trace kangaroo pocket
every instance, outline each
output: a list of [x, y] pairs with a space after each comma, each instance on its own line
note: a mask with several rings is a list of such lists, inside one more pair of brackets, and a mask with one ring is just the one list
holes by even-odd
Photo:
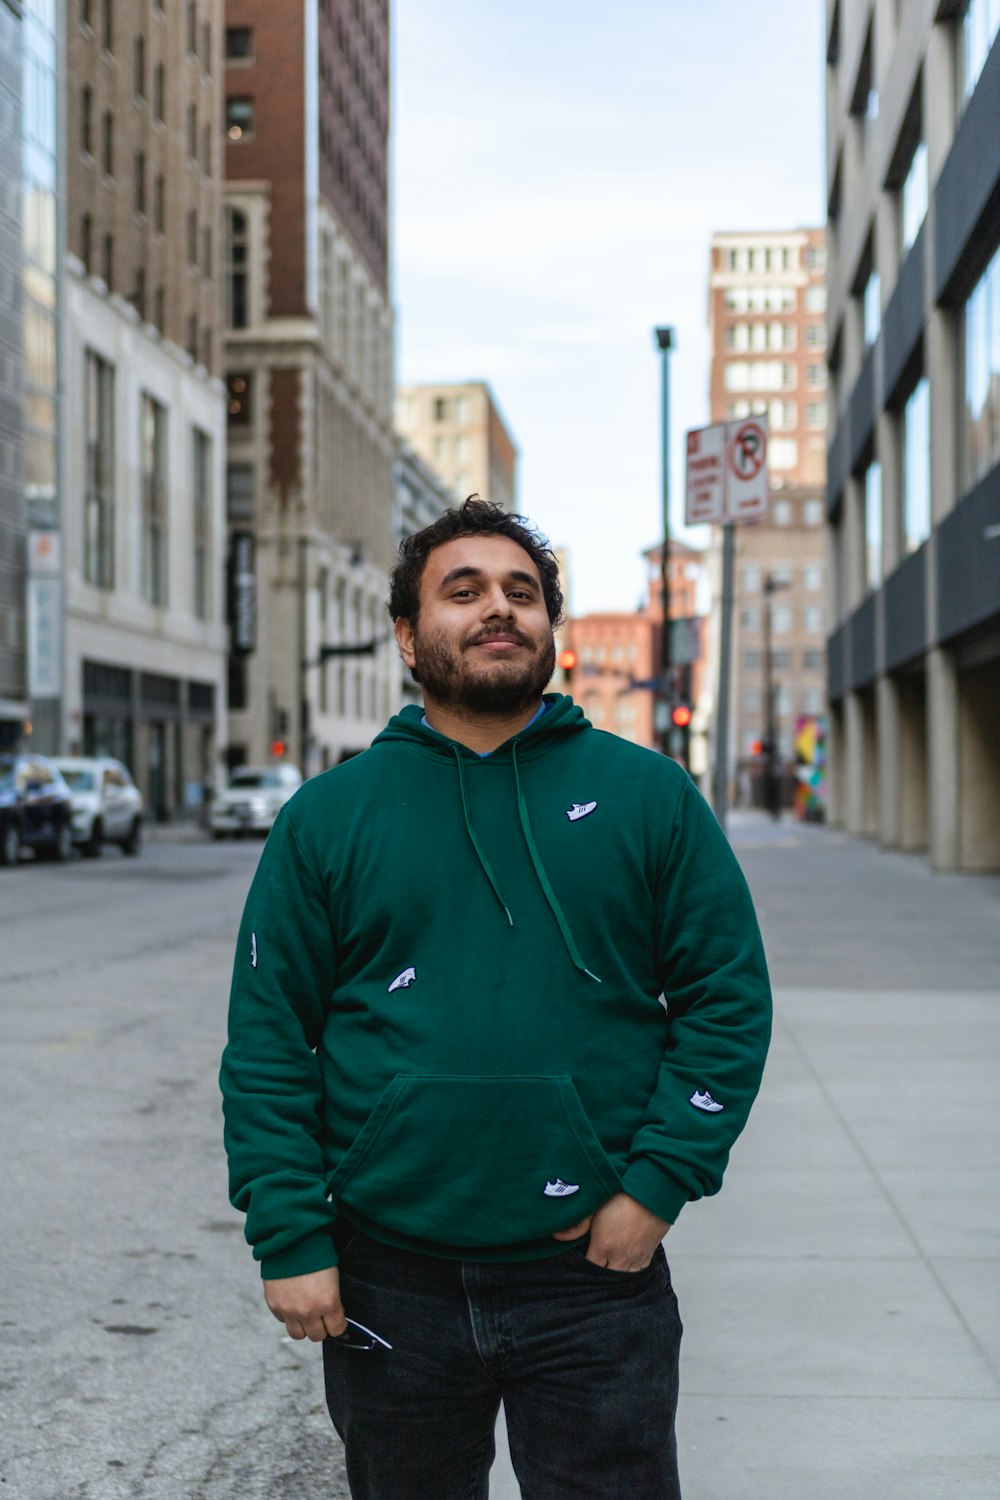
[[621, 1189], [621, 1181], [599, 1142], [569, 1076], [398, 1076], [385, 1088], [371, 1115], [329, 1181], [330, 1195], [398, 1233], [461, 1247], [512, 1244], [546, 1236], [579, 1220]]

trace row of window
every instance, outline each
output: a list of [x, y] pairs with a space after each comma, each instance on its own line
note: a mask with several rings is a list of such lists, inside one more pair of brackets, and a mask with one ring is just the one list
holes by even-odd
[[[741, 273], [784, 272], [799, 269], [799, 257], [797, 248], [786, 246], [761, 245], [730, 247], [726, 253], [725, 263], [728, 270]], [[820, 270], [825, 269], [825, 250], [820, 246], [805, 246], [802, 253], [802, 263], [807, 269]]]
[[[789, 350], [796, 348], [796, 326], [790, 322], [760, 323], [751, 324], [739, 322], [728, 325], [725, 329], [724, 341], [726, 346], [740, 352], [750, 351]], [[826, 343], [826, 323], [809, 323], [804, 330], [804, 342], [807, 347], [822, 348]]]
[[[115, 116], [112, 110], [103, 111], [100, 122], [100, 140], [98, 146], [93, 109], [94, 97], [92, 88], [88, 85], [81, 90], [80, 134], [80, 150], [87, 156], [99, 162], [103, 176], [110, 179], [115, 178]], [[200, 137], [200, 155], [197, 110], [196, 104], [189, 104], [187, 111], [187, 149], [189, 158], [199, 166], [206, 177], [212, 177], [213, 130], [209, 123], [203, 124]], [[145, 159], [145, 153], [135, 153], [134, 160]], [[162, 113], [156, 117], [162, 120]]]
[[[116, 465], [115, 366], [90, 349], [85, 356], [84, 416], [85, 438], [84, 523], [83, 569], [85, 581], [103, 589], [115, 588], [115, 479]], [[147, 393], [141, 394], [139, 435], [141, 491], [140, 551], [140, 593], [146, 601], [161, 608], [168, 604], [169, 491], [168, 486], [168, 409]], [[206, 621], [210, 616], [210, 564], [212, 439], [197, 427], [191, 427], [189, 490], [193, 512], [192, 595], [195, 617]]]
[[[786, 672], [798, 669], [808, 672], [820, 672], [824, 670], [825, 662], [825, 651], [820, 648], [809, 648], [797, 654], [791, 650], [778, 648], [771, 651], [771, 672]], [[743, 652], [742, 659], [744, 671], [763, 671], [763, 653], [758, 650], [752, 649]]]
[[[769, 608], [771, 633], [776, 636], [792, 633], [796, 612], [792, 605], [784, 603], [772, 603]], [[823, 619], [823, 608], [819, 606], [806, 606], [801, 611], [801, 621], [804, 632], [811, 635], [822, 635], [824, 626]], [[746, 606], [740, 612], [741, 627], [748, 632], [757, 632], [763, 628], [763, 617], [761, 609], [756, 606]]]
[[[81, 25], [89, 31], [99, 33], [102, 49], [111, 56], [115, 55], [116, 9], [116, 0], [97, 0], [79, 0], [79, 17]], [[189, 55], [199, 58], [199, 36], [197, 0], [187, 0], [186, 21], [186, 45]], [[200, 60], [205, 74], [211, 76], [212, 29], [210, 21], [206, 19], [200, 29]], [[164, 11], [164, 0], [152, 0], [155, 11], [162, 15]], [[127, 16], [131, 0], [124, 0]]]
[[[730, 360], [724, 364], [723, 379], [724, 388], [729, 391], [757, 390], [762, 391], [794, 389], [797, 383], [797, 369], [795, 363], [763, 360], [748, 361]], [[805, 370], [806, 386], [816, 389], [824, 389], [828, 380], [826, 366], [822, 364], [808, 364]]]
[[[815, 715], [825, 712], [825, 689], [818, 687], [804, 688], [797, 693], [785, 684], [776, 683], [774, 687], [774, 707], [777, 717], [786, 719], [795, 714]], [[762, 709], [763, 691], [758, 688], [751, 687], [743, 689], [741, 697], [743, 713], [748, 714], [759, 714]]]
[[[742, 589], [745, 594], [757, 593], [769, 577], [773, 586], [780, 588], [792, 588], [796, 581], [796, 570], [791, 564], [775, 564], [763, 569], [757, 565], [747, 565], [742, 570]], [[823, 586], [823, 570], [820, 564], [810, 563], [802, 566], [801, 573], [802, 587], [809, 592], [820, 592]], [[813, 503], [821, 508], [823, 502], [815, 501]]]
[[[796, 401], [780, 400], [754, 400], [740, 399], [727, 404], [727, 416], [728, 420], [741, 420], [752, 415], [766, 415], [771, 433], [796, 429], [799, 419], [799, 409]], [[827, 403], [823, 401], [812, 401], [805, 404], [805, 421], [808, 428], [825, 429], [827, 422]]]

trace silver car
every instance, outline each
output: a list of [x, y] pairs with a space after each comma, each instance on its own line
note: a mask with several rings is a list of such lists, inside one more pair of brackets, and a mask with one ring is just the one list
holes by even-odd
[[241, 766], [232, 773], [227, 787], [217, 794], [211, 805], [209, 822], [214, 839], [222, 839], [229, 835], [239, 837], [251, 833], [268, 833], [279, 811], [302, 783], [302, 775], [294, 765], [279, 764], [266, 767]]
[[85, 855], [97, 856], [105, 843], [117, 843], [126, 855], [137, 855], [141, 848], [144, 810], [143, 797], [125, 766], [121, 762], [109, 757], [54, 757], [55, 762], [70, 790], [72, 801], [72, 839]]

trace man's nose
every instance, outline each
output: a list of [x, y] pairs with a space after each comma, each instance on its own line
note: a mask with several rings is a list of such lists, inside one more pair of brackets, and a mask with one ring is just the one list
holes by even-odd
[[502, 587], [498, 585], [496, 588], [489, 590], [483, 601], [483, 617], [488, 619], [493, 618], [499, 618], [512, 619], [514, 612], [513, 605]]

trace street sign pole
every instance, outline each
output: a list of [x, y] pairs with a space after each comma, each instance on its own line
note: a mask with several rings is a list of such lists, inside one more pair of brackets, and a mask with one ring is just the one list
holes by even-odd
[[735, 528], [731, 521], [723, 525], [722, 584], [720, 619], [720, 655], [713, 790], [713, 810], [724, 832], [726, 828], [728, 799], [729, 720]]
[[662, 612], [660, 673], [661, 677], [662, 749], [664, 754], [671, 754], [671, 733], [670, 714], [674, 698], [673, 689], [670, 626], [670, 456], [669, 451], [670, 413], [669, 359], [676, 342], [675, 329], [664, 326], [654, 329], [654, 338], [661, 355], [661, 451], [662, 473], [662, 531], [661, 578]]

